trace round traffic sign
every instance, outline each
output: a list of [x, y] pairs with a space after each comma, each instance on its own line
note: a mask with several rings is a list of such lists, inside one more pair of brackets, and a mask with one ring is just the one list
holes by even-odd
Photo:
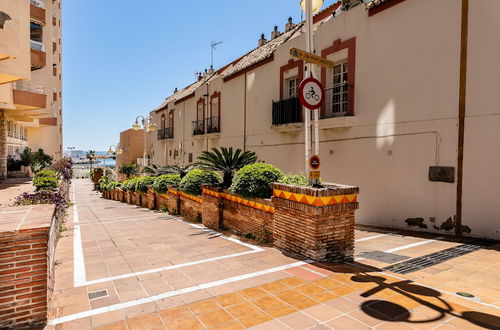
[[320, 167], [320, 160], [319, 156], [315, 155], [313, 155], [309, 160], [310, 168], [313, 170], [318, 170]]
[[323, 102], [324, 98], [324, 92], [322, 84], [318, 80], [314, 78], [307, 78], [300, 83], [299, 90], [299, 98], [302, 105], [310, 110], [314, 110], [320, 108]]

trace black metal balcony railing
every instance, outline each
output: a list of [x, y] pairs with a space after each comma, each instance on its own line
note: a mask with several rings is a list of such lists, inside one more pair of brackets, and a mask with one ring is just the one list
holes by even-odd
[[328, 118], [343, 117], [348, 114], [348, 88], [347, 83], [333, 88], [325, 89], [325, 102], [324, 106], [325, 108], [324, 115], [321, 117], [324, 119]]
[[172, 127], [167, 127], [169, 128], [166, 128], [158, 130], [158, 140], [171, 139], [173, 138], [173, 133], [174, 131]]
[[205, 119], [206, 121], [207, 134], [216, 133], [220, 133], [220, 125], [219, 118], [218, 116], [215, 116]]
[[292, 123], [298, 123], [302, 122], [302, 113], [299, 99], [297, 97], [293, 97], [285, 100], [277, 101], [273, 102], [272, 107], [272, 122], [273, 126], [275, 126]]
[[205, 133], [205, 120], [201, 119], [203, 120], [197, 120], [192, 122], [193, 128], [193, 135], [204, 135]]

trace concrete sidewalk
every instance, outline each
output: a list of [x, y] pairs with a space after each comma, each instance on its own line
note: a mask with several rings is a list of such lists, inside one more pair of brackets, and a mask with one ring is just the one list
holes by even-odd
[[[88, 180], [74, 180], [74, 206], [70, 210], [69, 230], [64, 232], [57, 248], [56, 290], [51, 303], [49, 329], [154, 329], [218, 328], [237, 329], [250, 327], [276, 329], [336, 328], [340, 329], [393, 328], [458, 328], [469, 329], [482, 326], [492, 328], [500, 324], [500, 244], [479, 247], [466, 254], [458, 254], [448, 260], [402, 273], [400, 270], [427, 255], [439, 255], [443, 250], [462, 251], [463, 244], [475, 241], [456, 241], [433, 235], [420, 235], [398, 232], [380, 232], [370, 228], [360, 228], [356, 233], [356, 261], [351, 264], [314, 263], [285, 256], [273, 248], [227, 236], [206, 229], [198, 223], [185, 222], [176, 217], [100, 198]], [[466, 298], [458, 296], [457, 292], [471, 293], [474, 297]], [[385, 271], [381, 268], [398, 265]]]

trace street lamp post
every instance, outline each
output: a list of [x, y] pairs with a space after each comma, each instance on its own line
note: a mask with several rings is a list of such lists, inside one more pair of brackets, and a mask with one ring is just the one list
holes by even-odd
[[[324, 0], [301, 0], [300, 3], [301, 9], [306, 13], [306, 20], [305, 24], [306, 28], [306, 52], [310, 53], [314, 53], [314, 32], [313, 15], [323, 7]], [[311, 156], [313, 138], [311, 133], [310, 112], [306, 107], [303, 107], [304, 115], [305, 137], [305, 173], [309, 173], [309, 160]], [[319, 156], [319, 109], [313, 110], [314, 118], [314, 151], [316, 156]], [[314, 67], [314, 63], [308, 63], [308, 76], [309, 78], [313, 77]]]
[[[143, 161], [143, 167], [147, 167], [146, 160], [146, 156], [147, 144], [146, 133], [157, 130], [157, 125], [152, 122], [152, 117], [150, 116], [138, 116], [132, 126], [133, 129], [136, 130], [144, 129], [144, 140]], [[142, 126], [139, 123], [139, 119], [141, 120]]]

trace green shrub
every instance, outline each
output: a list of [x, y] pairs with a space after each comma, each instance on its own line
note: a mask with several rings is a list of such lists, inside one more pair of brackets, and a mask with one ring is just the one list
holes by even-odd
[[136, 182], [138, 178], [134, 178], [127, 180], [123, 182], [122, 186], [122, 190], [127, 191], [135, 191], [136, 187]]
[[270, 183], [277, 182], [283, 178], [283, 172], [272, 165], [263, 163], [255, 163], [244, 167], [237, 172], [233, 180], [233, 183], [230, 188], [231, 192], [247, 197], [271, 198], [272, 194], [272, 188], [270, 187]]
[[153, 185], [154, 181], [155, 181], [155, 177], [139, 177], [141, 178], [136, 178], [136, 183], [135, 181], [136, 186], [135, 187], [135, 191], [146, 193], [148, 192], [148, 188]]
[[193, 195], [200, 195], [202, 191], [202, 184], [214, 185], [222, 183], [222, 179], [219, 174], [213, 171], [197, 169], [193, 169], [182, 179], [179, 186], [180, 190], [186, 193]]
[[176, 174], [165, 174], [167, 175], [162, 175], [156, 178], [154, 182], [153, 187], [154, 191], [160, 194], [165, 194], [168, 190], [168, 186], [177, 186], [180, 184], [181, 180], [180, 175]]
[[59, 176], [57, 172], [53, 170], [49, 169], [46, 169], [36, 172], [35, 177], [49, 177], [58, 179]]
[[308, 179], [304, 175], [300, 174], [296, 175], [292, 174], [287, 174], [289, 175], [286, 175], [281, 179], [277, 182], [284, 184], [297, 186], [306, 187], [313, 187], [309, 183]]
[[53, 177], [35, 177], [33, 183], [33, 184], [36, 188], [37, 191], [42, 190], [55, 190], [58, 186], [58, 179]]

